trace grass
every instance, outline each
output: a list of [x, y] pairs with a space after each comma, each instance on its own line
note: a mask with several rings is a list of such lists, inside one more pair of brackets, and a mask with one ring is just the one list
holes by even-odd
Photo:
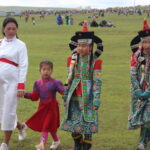
[[[101, 57], [103, 61], [103, 66], [102, 79], [103, 83], [102, 88], [101, 101], [102, 105], [99, 111], [99, 118], [100, 122], [99, 127], [99, 133], [93, 136], [93, 145], [92, 150], [134, 150], [138, 141], [139, 134], [139, 130], [131, 131], [127, 130], [127, 120], [129, 112], [130, 98], [130, 79], [129, 75], [130, 67], [130, 57], [131, 53], [129, 45], [132, 38], [136, 35], [138, 31], [142, 29], [142, 24], [144, 16], [136, 16], [138, 15], [130, 16], [120, 16], [107, 14], [105, 17], [107, 20], [111, 20], [116, 26], [116, 28], [93, 28], [89, 27], [89, 31], [95, 31], [95, 34], [99, 36], [103, 39], [104, 48], [104, 52]], [[76, 31], [80, 31], [81, 27], [77, 25], [81, 21], [87, 19], [88, 14], [83, 15], [74, 15], [75, 23], [73, 26], [69, 26], [65, 25], [61, 26], [57, 26], [55, 23], [55, 16], [53, 15], [44, 17], [46, 18], [41, 21], [37, 15], [36, 18], [36, 24], [37, 25], [33, 26], [30, 19], [28, 23], [24, 23], [24, 18], [16, 18], [19, 23], [19, 38], [25, 42], [28, 48], [29, 61], [29, 65], [26, 88], [27, 91], [31, 91], [34, 81], [41, 77], [40, 76], [38, 70], [38, 66], [40, 61], [44, 59], [51, 59], [54, 63], [54, 70], [53, 77], [62, 81], [65, 82], [66, 78], [66, 59], [71, 53], [68, 46], [68, 43], [71, 37]], [[17, 130], [15, 130], [10, 143], [10, 150], [35, 150], [34, 146], [39, 143], [39, 138], [40, 134], [29, 129], [27, 132], [28, 135], [25, 141], [19, 142], [17, 138]], [[21, 122], [25, 121], [36, 111], [38, 104], [37, 102], [32, 102], [28, 100], [21, 99], [18, 108], [18, 117]], [[62, 145], [64, 150], [73, 150], [73, 142], [70, 134], [60, 130], [58, 131]], [[60, 95], [57, 95], [60, 104], [61, 120], [64, 118], [64, 114], [63, 101]], [[53, 139], [49, 138], [48, 143], [46, 150], [48, 150], [52, 140]], [[2, 134], [0, 134], [0, 140], [2, 140]], [[96, 21], [100, 22], [101, 18]], [[0, 18], [1, 22], [4, 18]]]

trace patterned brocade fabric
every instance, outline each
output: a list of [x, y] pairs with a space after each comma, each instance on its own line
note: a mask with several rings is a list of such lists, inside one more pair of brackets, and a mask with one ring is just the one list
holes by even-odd
[[66, 95], [67, 95], [66, 102], [67, 106], [66, 107], [66, 116], [63, 122], [62, 121], [61, 129], [66, 131], [79, 133], [84, 134], [89, 134], [98, 132], [98, 112], [97, 110], [93, 110], [93, 106], [99, 107], [100, 106], [100, 102], [101, 82], [100, 76], [102, 61], [100, 60], [94, 60], [91, 66], [89, 64], [89, 57], [82, 58], [80, 57], [78, 62], [74, 67], [72, 78], [70, 83], [68, 87]]
[[[131, 61], [131, 105], [130, 114], [128, 120], [129, 120], [128, 127], [130, 129], [135, 129], [143, 125], [150, 125], [150, 100], [148, 99], [140, 99], [134, 94], [139, 91], [144, 92], [150, 92], [150, 56], [148, 55], [141, 56], [141, 51], [139, 51], [135, 54], [132, 54]], [[146, 62], [144, 63], [143, 64], [143, 59]]]

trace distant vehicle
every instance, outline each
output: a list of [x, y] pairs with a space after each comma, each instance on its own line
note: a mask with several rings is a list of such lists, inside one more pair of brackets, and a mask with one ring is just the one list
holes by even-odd
[[7, 12], [7, 16], [22, 16], [23, 12], [19, 11], [15, 11], [11, 12]]
[[23, 12], [21, 11], [15, 11], [14, 14], [14, 16], [22, 16], [23, 14]]
[[7, 16], [7, 12], [0, 11], [0, 16]]
[[14, 12], [7, 12], [7, 16], [14, 16]]

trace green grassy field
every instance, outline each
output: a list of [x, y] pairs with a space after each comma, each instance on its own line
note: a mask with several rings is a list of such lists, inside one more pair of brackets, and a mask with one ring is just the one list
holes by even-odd
[[[138, 15], [130, 16], [126, 16], [108, 15], [108, 14], [104, 17], [108, 20], [111, 20], [116, 26], [116, 28], [89, 28], [90, 31], [95, 31], [95, 34], [99, 36], [103, 39], [104, 48], [104, 52], [101, 57], [103, 61], [102, 78], [103, 83], [102, 88], [101, 103], [102, 103], [101, 107], [99, 111], [99, 118], [100, 122], [99, 127], [99, 133], [94, 135], [93, 136], [93, 145], [92, 150], [134, 150], [138, 141], [139, 135], [139, 130], [131, 131], [127, 130], [127, 119], [130, 107], [130, 79], [129, 75], [130, 67], [129, 62], [131, 53], [130, 49], [129, 44], [132, 38], [136, 35], [138, 31], [142, 29], [142, 24], [144, 16], [136, 16]], [[66, 68], [66, 59], [71, 53], [68, 46], [68, 42], [75, 31], [80, 31], [81, 27], [77, 24], [81, 21], [87, 19], [87, 15], [77, 15], [73, 16], [76, 23], [72, 26], [62, 25], [64, 26], [57, 26], [55, 23], [55, 16], [51, 15], [52, 16], [47, 16], [41, 21], [37, 15], [36, 18], [36, 25], [34, 26], [32, 25], [31, 20], [27, 23], [25, 23], [23, 18], [16, 18], [19, 23], [19, 33], [18, 31], [19, 38], [25, 42], [28, 48], [29, 61], [29, 65], [26, 88], [27, 91], [31, 91], [34, 81], [40, 78], [38, 67], [40, 61], [44, 59], [48, 59], [53, 61], [54, 65], [54, 72], [52, 76], [57, 79], [61, 80], [65, 82], [67, 73]], [[39, 136], [40, 134], [29, 129], [27, 131], [27, 136], [26, 140], [19, 142], [18, 139], [18, 134], [17, 130], [15, 130], [10, 143], [10, 150], [33, 150], [36, 148], [34, 146], [39, 143]], [[32, 102], [28, 100], [20, 99], [20, 104], [18, 108], [18, 117], [21, 122], [26, 121], [36, 110], [39, 102]], [[73, 142], [70, 134], [63, 131], [59, 130], [59, 134], [63, 149], [64, 150], [73, 150]], [[59, 103], [60, 103], [61, 119], [62, 120], [64, 116], [64, 112], [63, 101], [60, 95], [58, 95]], [[47, 145], [46, 150], [48, 150], [49, 146], [52, 141], [51, 137], [49, 136], [48, 144]], [[2, 134], [0, 134], [0, 140], [2, 140]], [[1, 22], [5, 18], [0, 18]], [[100, 22], [101, 18], [96, 21]]]

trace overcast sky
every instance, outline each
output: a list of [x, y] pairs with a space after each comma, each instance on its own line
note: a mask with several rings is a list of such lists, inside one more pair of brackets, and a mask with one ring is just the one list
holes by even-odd
[[0, 0], [0, 6], [25, 6], [42, 7], [60, 7], [71, 8], [82, 7], [84, 8], [88, 6], [91, 6], [91, 8], [104, 8], [120, 6], [134, 6], [134, 4], [137, 5], [150, 5], [150, 0]]

